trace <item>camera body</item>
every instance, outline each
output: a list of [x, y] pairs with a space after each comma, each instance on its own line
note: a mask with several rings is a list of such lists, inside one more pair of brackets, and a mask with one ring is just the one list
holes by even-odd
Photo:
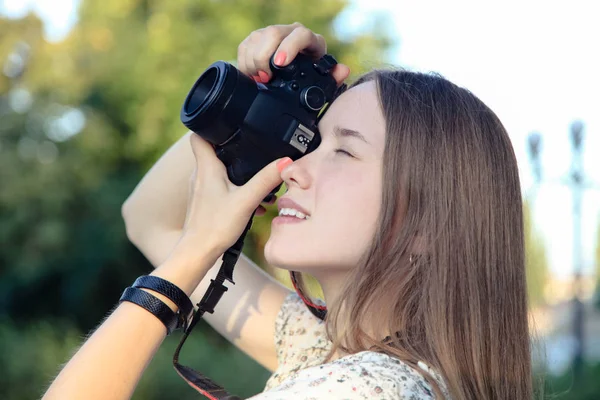
[[271, 56], [270, 65], [273, 77], [268, 84], [257, 83], [227, 62], [219, 61], [210, 65], [198, 79], [188, 94], [181, 110], [181, 120], [186, 127], [214, 145], [216, 154], [226, 167], [229, 179], [236, 185], [242, 185], [273, 160], [286, 156], [295, 160], [317, 148], [321, 140], [317, 127], [318, 122], [327, 107], [341, 91], [330, 72], [337, 63], [333, 56], [327, 54], [315, 62], [308, 56], [300, 53], [289, 65], [282, 67], [275, 66]]

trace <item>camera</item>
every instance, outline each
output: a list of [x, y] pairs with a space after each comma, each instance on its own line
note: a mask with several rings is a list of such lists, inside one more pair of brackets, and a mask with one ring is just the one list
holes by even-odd
[[317, 148], [321, 140], [317, 127], [318, 122], [327, 107], [344, 88], [338, 88], [330, 70], [338, 63], [333, 56], [327, 54], [316, 61], [300, 52], [291, 63], [284, 67], [275, 66], [272, 56], [269, 63], [274, 77], [266, 84], [257, 83], [227, 62], [218, 61], [209, 66], [196, 81], [186, 98], [181, 110], [181, 121], [189, 129], [202, 137], [214, 146], [216, 154], [226, 167], [230, 181], [239, 186], [245, 183], [260, 170], [273, 160], [286, 156], [295, 160]]

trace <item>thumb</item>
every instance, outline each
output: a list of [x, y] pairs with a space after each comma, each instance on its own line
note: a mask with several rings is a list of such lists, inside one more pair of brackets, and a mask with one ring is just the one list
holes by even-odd
[[341, 85], [345, 79], [347, 79], [350, 74], [350, 69], [347, 65], [343, 64], [336, 64], [333, 69], [332, 71], [332, 75], [336, 81], [338, 85]]
[[199, 135], [194, 133], [190, 135], [190, 142], [193, 153], [197, 161], [204, 160], [210, 155], [214, 155], [215, 153], [214, 148], [211, 143], [210, 143]]
[[273, 189], [282, 182], [281, 171], [293, 162], [292, 158], [286, 157], [274, 161], [267, 165], [256, 174], [244, 185], [240, 189], [240, 195], [244, 198], [244, 202], [247, 206], [251, 213]]

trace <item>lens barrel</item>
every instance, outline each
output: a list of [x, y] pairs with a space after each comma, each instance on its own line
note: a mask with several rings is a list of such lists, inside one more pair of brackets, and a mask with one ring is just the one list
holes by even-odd
[[228, 141], [236, 132], [238, 128], [242, 123], [249, 109], [258, 93], [257, 85], [253, 80], [243, 74], [232, 65], [223, 61], [218, 61], [209, 66], [196, 82], [188, 94], [181, 110], [181, 120], [186, 127], [201, 136], [206, 140], [215, 145], [221, 145]]

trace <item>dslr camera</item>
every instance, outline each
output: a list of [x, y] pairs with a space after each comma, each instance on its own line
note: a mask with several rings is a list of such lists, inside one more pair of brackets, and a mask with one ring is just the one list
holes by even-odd
[[275, 159], [287, 156], [295, 160], [317, 148], [321, 140], [317, 127], [318, 122], [327, 107], [346, 86], [338, 87], [330, 72], [337, 62], [333, 56], [327, 54], [315, 61], [306, 55], [300, 53], [289, 65], [283, 67], [275, 66], [271, 56], [270, 65], [274, 77], [266, 84], [257, 83], [227, 62], [218, 61], [209, 66], [201, 75], [190, 90], [181, 109], [181, 120], [187, 128], [199, 135], [213, 145], [217, 156], [225, 164], [230, 181], [237, 185], [242, 185], [269, 163]]

